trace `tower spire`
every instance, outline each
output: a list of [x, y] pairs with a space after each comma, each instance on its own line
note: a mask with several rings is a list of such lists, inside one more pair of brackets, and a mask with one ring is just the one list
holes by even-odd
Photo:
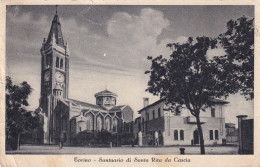
[[58, 5], [55, 5], [56, 9], [56, 14], [57, 16], [57, 11]]
[[58, 5], [55, 5], [56, 9], [56, 14], [54, 16], [50, 30], [47, 40], [47, 44], [51, 43], [53, 35], [54, 35], [56, 40], [56, 44], [64, 48], [65, 48], [65, 44], [63, 38], [61, 28], [61, 24], [59, 20], [59, 17], [57, 13], [58, 13]]

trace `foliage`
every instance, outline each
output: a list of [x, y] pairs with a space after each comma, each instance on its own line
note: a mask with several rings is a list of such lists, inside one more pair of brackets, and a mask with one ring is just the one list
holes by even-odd
[[[9, 142], [9, 148], [10, 146], [12, 150], [16, 148], [16, 144], [14, 144], [20, 134], [25, 132], [30, 133], [35, 129], [41, 126], [41, 119], [39, 114], [34, 112], [30, 112], [25, 109], [25, 107], [29, 105], [27, 100], [32, 90], [30, 86], [27, 82], [23, 82], [19, 85], [14, 85], [11, 78], [10, 77], [6, 77], [6, 132], [7, 146]], [[10, 138], [10, 142], [8, 141]]]
[[228, 86], [223, 85], [227, 89], [232, 89], [229, 91], [234, 92], [240, 90], [247, 99], [254, 99], [254, 24], [254, 19], [248, 19], [244, 16], [236, 20], [230, 20], [227, 24], [227, 31], [224, 33], [219, 35], [218, 39], [220, 43], [224, 49], [226, 54], [220, 57], [215, 57], [215, 60], [220, 68], [222, 69], [222, 75], [221, 79], [224, 83], [228, 82], [232, 82], [232, 84], [237, 86], [233, 88]]
[[201, 37], [197, 37], [195, 42], [191, 36], [186, 43], [181, 44], [177, 43], [167, 44], [173, 51], [168, 60], [159, 55], [157, 58], [147, 57], [152, 62], [151, 69], [145, 72], [146, 74], [150, 74], [147, 91], [155, 95], [159, 95], [166, 100], [168, 106], [175, 108], [176, 114], [179, 114], [181, 106], [185, 106], [189, 110], [192, 115], [196, 117], [198, 129], [200, 135], [201, 153], [205, 154], [203, 135], [199, 117], [200, 111], [211, 105], [210, 100], [212, 98], [220, 97], [226, 93], [221, 87], [221, 83], [216, 75], [218, 72], [218, 68], [216, 68], [215, 63], [207, 58], [206, 54], [208, 50], [216, 48], [217, 40], [205, 36]]
[[153, 145], [154, 141], [154, 136], [150, 134], [145, 134], [144, 136], [143, 134], [142, 141], [143, 141], [143, 145], [150, 145], [148, 146]]
[[224, 94], [222, 89], [220, 89], [219, 81], [216, 77], [217, 69], [214, 62], [208, 60], [206, 54], [209, 48], [216, 48], [217, 41], [213, 39], [206, 37], [198, 37], [194, 43], [193, 38], [190, 37], [186, 43], [182, 44], [176, 43], [167, 45], [174, 51], [171, 55], [169, 60], [166, 59], [159, 56], [153, 59], [150, 57], [147, 58], [152, 61], [151, 70], [146, 72], [146, 74], [150, 74], [150, 79], [148, 83], [148, 87], [147, 91], [155, 95], [159, 95], [167, 100], [171, 105], [176, 106], [176, 109], [179, 109], [180, 105], [184, 105], [190, 110], [192, 115], [196, 116], [196, 115], [200, 113], [196, 113], [198, 109], [203, 109], [207, 106], [204, 105], [210, 105], [209, 100], [210, 98], [219, 97]]
[[96, 139], [98, 143], [108, 144], [112, 141], [113, 135], [112, 133], [106, 130], [102, 130], [98, 132], [97, 131]]
[[93, 132], [83, 131], [81, 132], [79, 132], [76, 137], [75, 139], [76, 141], [76, 145], [89, 145], [93, 144], [94, 140], [94, 136]]
[[[236, 93], [239, 91], [249, 99], [253, 99], [254, 95], [254, 32], [253, 23], [254, 19], [249, 20], [245, 17], [242, 17], [235, 21], [231, 19], [227, 24], [227, 31], [224, 33], [219, 35], [218, 40], [207, 37], [197, 37], [195, 42], [191, 36], [186, 43], [181, 44], [175, 43], [166, 45], [171, 48], [173, 52], [168, 60], [159, 56], [155, 58], [149, 57], [147, 58], [152, 61], [151, 69], [145, 72], [146, 74], [150, 74], [147, 91], [155, 95], [159, 95], [166, 100], [170, 110], [174, 110], [176, 114], [180, 113], [180, 107], [185, 106], [196, 119], [200, 138], [201, 153], [205, 154], [203, 135], [200, 122], [200, 110], [205, 111], [205, 108], [211, 106], [211, 99], [226, 96]], [[220, 42], [226, 53], [225, 55], [218, 57], [214, 57], [212, 61], [207, 58], [207, 50], [216, 48], [217, 40]]]
[[134, 139], [134, 134], [130, 132], [125, 132], [120, 134], [121, 136], [121, 144], [124, 145], [131, 145]]

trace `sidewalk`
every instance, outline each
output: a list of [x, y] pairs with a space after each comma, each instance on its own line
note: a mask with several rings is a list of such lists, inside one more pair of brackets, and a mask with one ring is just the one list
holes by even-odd
[[[101, 155], [134, 155], [138, 154], [157, 155], [180, 155], [180, 150], [178, 149], [182, 147], [185, 148], [185, 154], [190, 155], [199, 155], [200, 153], [200, 147], [198, 146], [183, 146], [161, 147], [122, 147], [104, 148], [82, 147], [64, 147], [61, 149], [59, 149], [58, 145], [43, 145], [39, 146], [35, 145], [21, 145], [20, 150], [14, 151], [6, 151], [7, 154], [78, 154]], [[216, 155], [229, 154], [238, 154], [238, 147], [234, 146], [218, 146], [212, 147], [206, 146], [205, 148], [206, 154]]]

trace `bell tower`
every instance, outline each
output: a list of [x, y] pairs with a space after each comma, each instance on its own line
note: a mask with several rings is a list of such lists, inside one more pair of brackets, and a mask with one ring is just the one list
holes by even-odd
[[57, 5], [56, 8], [56, 13], [54, 16], [49, 33], [48, 37], [43, 39], [42, 47], [40, 51], [41, 53], [41, 85], [40, 102], [40, 106], [44, 114], [44, 143], [49, 143], [49, 144], [53, 143], [53, 111], [56, 107], [57, 99], [68, 99], [69, 77], [69, 62], [70, 52], [68, 48], [68, 42], [65, 43], [62, 35], [61, 26], [57, 12]]

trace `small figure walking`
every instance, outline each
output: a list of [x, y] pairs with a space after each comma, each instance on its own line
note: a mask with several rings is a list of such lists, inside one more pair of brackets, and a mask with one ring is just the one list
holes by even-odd
[[59, 148], [62, 149], [63, 147], [64, 137], [64, 133], [61, 133], [60, 138]]
[[132, 147], [134, 147], [135, 141], [134, 137], [133, 139], [132, 137], [132, 143], [131, 141]]

